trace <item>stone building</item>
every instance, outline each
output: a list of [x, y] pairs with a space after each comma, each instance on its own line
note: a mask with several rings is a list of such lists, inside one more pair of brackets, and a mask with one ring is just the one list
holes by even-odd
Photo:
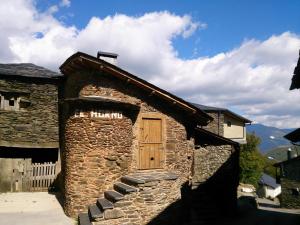
[[[293, 157], [291, 151], [286, 152], [288, 155], [287, 160], [276, 164], [273, 166], [277, 167], [277, 179], [280, 184], [282, 189], [282, 193], [280, 197], [280, 202], [282, 207], [291, 208], [300, 208], [300, 156]], [[294, 70], [294, 74], [292, 78], [290, 89], [291, 90], [300, 88], [300, 50], [299, 52], [299, 58], [296, 66]], [[300, 128], [299, 128], [283, 136], [287, 139], [294, 145], [299, 146], [300, 140]]]
[[278, 174], [278, 180], [280, 181], [282, 192], [281, 191], [280, 202], [281, 206], [285, 208], [300, 208], [300, 156], [294, 158], [275, 164], [275, 165], [279, 171]]
[[13, 180], [17, 172], [23, 176], [26, 172], [26, 168], [27, 163], [57, 161], [58, 155], [58, 85], [60, 74], [32, 64], [0, 64], [0, 159], [0, 192], [22, 190], [20, 182], [21, 177], [17, 178]]
[[193, 105], [104, 60], [106, 56], [115, 59], [117, 55], [102, 53], [95, 57], [79, 52], [70, 57], [61, 65], [60, 69], [64, 76], [60, 104], [61, 109], [60, 122], [60, 137], [63, 181], [64, 209], [67, 215], [75, 217], [80, 213], [79, 220], [80, 224], [145, 224], [191, 224], [204, 219], [216, 219], [219, 212], [227, 214], [235, 212], [236, 202], [236, 190], [238, 183], [238, 161], [239, 147], [238, 143], [202, 128], [209, 125], [213, 118]]
[[193, 103], [194, 105], [205, 112], [209, 115], [214, 119], [213, 121], [203, 128], [215, 133], [221, 136], [225, 137], [241, 144], [245, 144], [246, 142], [246, 125], [251, 124], [252, 121], [225, 108], [215, 107], [209, 106]]

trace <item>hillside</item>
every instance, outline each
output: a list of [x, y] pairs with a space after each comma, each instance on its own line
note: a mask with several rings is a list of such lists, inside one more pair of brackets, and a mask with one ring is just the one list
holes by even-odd
[[247, 132], [250, 133], [254, 132], [255, 134], [261, 138], [261, 143], [259, 147], [262, 154], [263, 153], [264, 154], [273, 149], [275, 149], [279, 147], [284, 147], [290, 146], [290, 142], [283, 137], [286, 134], [294, 130], [294, 128], [288, 129], [281, 129], [260, 124], [253, 124], [249, 126], [247, 126]]
[[275, 148], [269, 151], [265, 154], [267, 157], [271, 157], [275, 159], [277, 161], [283, 161], [287, 160], [287, 152], [288, 148], [291, 148], [292, 152], [292, 156], [295, 156], [300, 155], [300, 147], [298, 146], [283, 146], [285, 147], [281, 147]]

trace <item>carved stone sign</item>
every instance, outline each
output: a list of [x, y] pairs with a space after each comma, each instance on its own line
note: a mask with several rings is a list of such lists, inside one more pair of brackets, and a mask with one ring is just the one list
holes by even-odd
[[76, 110], [74, 116], [75, 118], [86, 117], [97, 118], [114, 119], [121, 119], [123, 118], [123, 114], [120, 112], [115, 112], [104, 110], [93, 110], [89, 112], [82, 111], [78, 110]]

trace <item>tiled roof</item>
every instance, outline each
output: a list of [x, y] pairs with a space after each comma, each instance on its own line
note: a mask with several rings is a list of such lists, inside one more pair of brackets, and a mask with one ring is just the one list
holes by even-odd
[[29, 63], [21, 63], [19, 64], [0, 64], [0, 75], [13, 76], [31, 77], [36, 78], [58, 78], [62, 76], [61, 74], [39, 66]]

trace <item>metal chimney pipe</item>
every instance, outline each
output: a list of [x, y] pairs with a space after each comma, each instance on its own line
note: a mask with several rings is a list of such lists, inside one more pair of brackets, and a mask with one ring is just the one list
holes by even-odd
[[292, 152], [291, 148], [288, 148], [287, 153], [287, 158], [289, 161], [292, 157]]

